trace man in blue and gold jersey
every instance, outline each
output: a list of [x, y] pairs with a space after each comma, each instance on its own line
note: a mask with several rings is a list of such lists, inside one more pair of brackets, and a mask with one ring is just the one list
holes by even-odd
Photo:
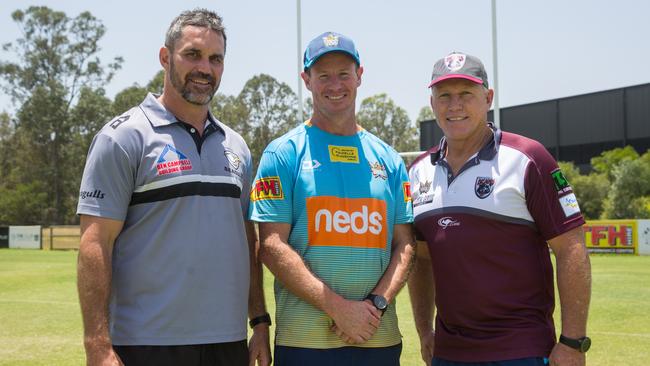
[[340, 34], [328, 32], [313, 39], [305, 50], [303, 80], [313, 99], [313, 112], [311, 119], [269, 144], [262, 156], [251, 194], [251, 220], [259, 222], [262, 260], [275, 275], [276, 318], [275, 365], [399, 365], [401, 342], [395, 307], [395, 296], [405, 282], [414, 253], [414, 241], [411, 229], [412, 211], [408, 178], [403, 161], [395, 150], [357, 124], [355, 116], [355, 101], [363, 70], [353, 41]]

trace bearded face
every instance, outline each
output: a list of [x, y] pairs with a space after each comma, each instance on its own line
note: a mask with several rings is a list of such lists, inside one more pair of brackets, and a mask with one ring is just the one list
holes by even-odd
[[220, 80], [209, 74], [198, 71], [192, 71], [182, 75], [181, 71], [177, 69], [173, 57], [170, 60], [170, 78], [173, 88], [188, 102], [197, 105], [205, 105], [209, 103], [218, 89]]

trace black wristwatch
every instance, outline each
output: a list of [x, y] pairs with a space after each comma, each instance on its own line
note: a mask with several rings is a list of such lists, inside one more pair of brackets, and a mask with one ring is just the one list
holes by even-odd
[[590, 349], [591, 343], [591, 339], [587, 336], [576, 339], [569, 338], [562, 335], [560, 335], [559, 342], [567, 346], [577, 350], [582, 353], [586, 352]]
[[257, 325], [261, 323], [267, 323], [270, 327], [272, 323], [270, 315], [266, 313], [262, 315], [254, 318], [249, 321], [249, 324], [251, 328], [253, 328]]
[[382, 317], [387, 308], [388, 304], [387, 300], [383, 296], [374, 294], [370, 293], [372, 294], [368, 294], [364, 300], [370, 300], [373, 305], [374, 306], [379, 310], [381, 311], [382, 315]]

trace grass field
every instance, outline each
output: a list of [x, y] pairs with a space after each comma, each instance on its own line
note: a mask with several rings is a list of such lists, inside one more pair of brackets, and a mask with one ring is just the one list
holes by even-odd
[[[84, 363], [81, 322], [75, 284], [76, 251], [0, 250], [0, 365], [79, 365]], [[620, 365], [650, 365], [650, 257], [599, 255], [591, 256], [593, 271], [593, 290], [589, 324], [589, 331], [593, 344], [587, 358], [589, 366]], [[398, 298], [398, 310], [404, 346], [401, 365], [421, 365], [418, 341], [411, 315], [410, 305], [407, 294], [404, 290]], [[265, 288], [270, 309], [273, 310], [272, 279], [267, 272]]]

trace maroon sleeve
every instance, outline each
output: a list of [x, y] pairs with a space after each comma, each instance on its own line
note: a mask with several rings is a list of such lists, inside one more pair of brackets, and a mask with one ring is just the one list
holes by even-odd
[[563, 178], [557, 163], [547, 150], [537, 142], [528, 145], [526, 153], [531, 160], [526, 169], [525, 188], [526, 204], [543, 238], [547, 241], [574, 228], [582, 226], [585, 222], [580, 211], [567, 213], [563, 207], [563, 201], [575, 198], [572, 188], [566, 180], [558, 185], [553, 177], [554, 174]]

